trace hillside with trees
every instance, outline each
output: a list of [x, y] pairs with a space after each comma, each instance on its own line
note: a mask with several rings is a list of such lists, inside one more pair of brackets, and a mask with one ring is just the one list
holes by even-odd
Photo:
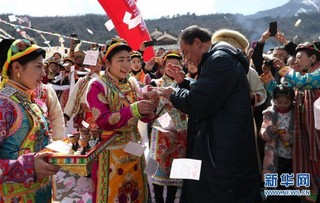
[[[236, 14], [220, 14], [204, 15], [198, 16], [193, 13], [188, 13], [185, 15], [174, 15], [173, 17], [165, 16], [155, 20], [145, 20], [150, 33], [157, 28], [168, 33], [178, 36], [182, 29], [193, 24], [208, 28], [212, 32], [221, 28], [229, 28], [237, 30], [245, 34], [250, 41], [259, 39], [261, 33], [267, 30], [269, 21], [278, 21], [278, 28], [287, 35], [286, 36], [289, 40], [293, 40], [297, 43], [307, 41], [319, 40], [320, 28], [319, 13], [301, 14], [297, 16], [278, 18], [265, 17], [261, 18], [257, 18]], [[103, 24], [110, 19], [106, 16], [102, 15], [87, 14], [89, 15], [65, 17], [29, 17], [32, 22], [32, 28], [38, 30], [61, 34], [69, 37], [71, 33], [77, 33], [80, 39], [94, 42], [103, 43], [113, 36], [117, 35], [115, 29], [109, 32]], [[0, 22], [0, 28], [14, 37], [21, 38], [16, 30], [20, 26], [14, 27]], [[25, 30], [28, 35], [36, 40], [39, 45], [46, 46], [43, 39], [40, 34], [31, 30], [24, 29], [20, 27], [20, 29]], [[60, 44], [57, 36], [42, 34], [49, 41], [51, 46], [59, 46]], [[0, 17], [3, 20], [8, 22], [8, 14], [2, 14]], [[295, 27], [295, 22], [299, 19], [303, 20], [299, 27]], [[87, 28], [93, 31], [93, 34], [88, 33]], [[69, 42], [67, 39], [64, 44], [68, 46]]]

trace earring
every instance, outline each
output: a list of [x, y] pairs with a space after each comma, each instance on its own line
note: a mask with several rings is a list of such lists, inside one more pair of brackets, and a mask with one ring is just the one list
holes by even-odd
[[19, 72], [18, 72], [16, 76], [19, 80], [21, 76]]

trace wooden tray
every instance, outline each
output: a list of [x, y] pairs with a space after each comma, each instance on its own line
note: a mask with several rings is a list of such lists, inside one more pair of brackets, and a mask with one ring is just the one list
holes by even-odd
[[[77, 155], [69, 155], [63, 154], [47, 148], [44, 149], [40, 152], [56, 152], [55, 154], [47, 158], [48, 162], [48, 163], [59, 166], [64, 170], [66, 170], [79, 175], [82, 176], [87, 176], [90, 174], [93, 160], [104, 150], [105, 150], [110, 143], [113, 139], [113, 133], [109, 133], [109, 134], [104, 132], [102, 136], [102, 141], [101, 141], [96, 145], [91, 148], [85, 155], [75, 154]], [[63, 140], [63, 141], [67, 143], [70, 143], [69, 139], [67, 138]]]

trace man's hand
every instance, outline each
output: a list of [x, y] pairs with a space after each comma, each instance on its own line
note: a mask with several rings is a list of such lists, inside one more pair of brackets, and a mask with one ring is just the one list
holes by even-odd
[[284, 45], [288, 44], [289, 42], [286, 38], [284, 34], [285, 33], [279, 32], [281, 31], [278, 31], [275, 37], [278, 41]]
[[169, 86], [170, 87], [165, 87], [161, 88], [157, 87], [154, 87], [153, 90], [156, 90], [160, 96], [162, 96], [168, 100], [169, 102], [170, 100], [170, 96], [175, 90], [173, 87]]
[[268, 30], [266, 31], [262, 34], [260, 39], [258, 41], [261, 43], [265, 43], [265, 41], [269, 39], [270, 35], [269, 31]]

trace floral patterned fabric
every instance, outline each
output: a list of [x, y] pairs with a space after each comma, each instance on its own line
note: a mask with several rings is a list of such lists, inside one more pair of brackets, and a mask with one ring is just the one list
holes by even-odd
[[[294, 110], [292, 109], [285, 113], [277, 112], [276, 106], [272, 106], [268, 108], [263, 112], [263, 122], [260, 131], [262, 139], [266, 142], [264, 149], [265, 154], [263, 162], [262, 178], [264, 178], [264, 174], [269, 173], [276, 173], [278, 164], [278, 157], [290, 160], [292, 159], [293, 139], [294, 141], [293, 134]], [[279, 138], [279, 134], [281, 131], [272, 134], [269, 127], [273, 125], [277, 125], [283, 130], [287, 131], [291, 137], [290, 141], [285, 145]]]
[[[168, 112], [174, 123], [174, 130], [167, 132], [162, 132], [156, 128], [152, 128], [151, 135], [150, 157], [156, 160], [160, 164], [155, 174], [152, 178], [152, 182], [159, 185], [165, 185], [182, 186], [182, 180], [178, 179], [169, 179], [170, 172], [173, 159], [178, 158], [186, 158], [187, 126], [187, 118], [185, 114], [173, 107], [171, 103], [164, 98], [160, 96], [159, 106], [158, 104], [157, 113], [160, 112], [159, 117]], [[165, 74], [162, 78], [154, 80], [157, 87], [161, 87], [176, 86], [176, 82], [167, 76]], [[152, 126], [161, 126], [157, 119]]]
[[127, 79], [122, 83], [115, 81], [105, 75], [100, 78], [96, 78], [90, 81], [87, 99], [90, 108], [98, 126], [103, 129], [109, 131], [114, 131], [115, 133], [113, 141], [106, 150], [99, 155], [99, 160], [93, 166], [92, 178], [95, 182], [96, 188], [92, 202], [106, 203], [104, 202], [117, 202], [121, 203], [130, 202], [138, 202], [140, 203], [147, 202], [147, 179], [143, 172], [145, 165], [144, 157], [138, 157], [127, 153], [123, 151], [124, 148], [129, 141], [136, 142], [141, 142], [141, 137], [137, 128], [138, 119], [133, 112], [133, 103], [138, 100], [137, 94], [139, 87], [134, 78]]

